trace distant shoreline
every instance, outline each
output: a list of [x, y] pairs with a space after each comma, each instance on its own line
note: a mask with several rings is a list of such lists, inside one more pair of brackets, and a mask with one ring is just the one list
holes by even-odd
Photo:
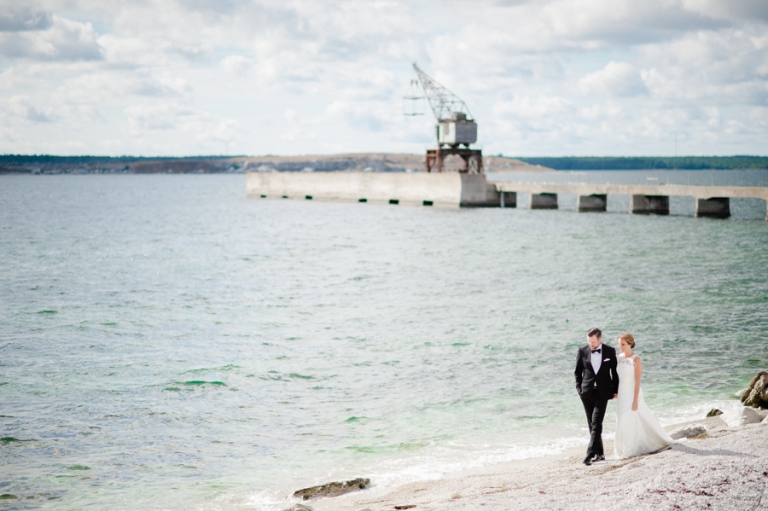
[[[0, 173], [33, 174], [145, 174], [236, 173], [282, 171], [293, 172], [330, 172], [334, 171], [361, 172], [422, 172], [425, 166], [424, 154], [386, 153], [350, 153], [348, 154], [289, 156], [248, 156], [226, 157], [222, 156], [170, 158], [75, 156], [70, 157], [45, 155], [0, 155]], [[487, 172], [553, 172], [553, 169], [534, 164], [529, 164], [517, 159], [494, 156], [486, 156], [483, 161]], [[445, 163], [446, 171], [456, 171], [465, 164], [459, 157], [449, 157]]]
[[[176, 174], [199, 173], [242, 173], [256, 171], [361, 171], [384, 172], [421, 172], [424, 167], [424, 155], [401, 153], [346, 153], [342, 154], [289, 156], [223, 156], [219, 155], [179, 157], [89, 156], [21, 155], [8, 154], [0, 156], [0, 174], [140, 174], [169, 173]], [[500, 155], [488, 155], [483, 158], [486, 172], [612, 171], [633, 170], [694, 171], [721, 170], [768, 170], [768, 156], [734, 156], [626, 157], [512, 157]], [[456, 171], [464, 162], [447, 160], [447, 170]]]

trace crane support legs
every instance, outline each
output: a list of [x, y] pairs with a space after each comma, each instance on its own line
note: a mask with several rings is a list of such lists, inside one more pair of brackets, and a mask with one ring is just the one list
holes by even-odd
[[463, 168], [458, 171], [462, 173], [477, 174], [483, 173], [483, 169], [482, 150], [465, 148], [453, 147], [441, 148], [427, 150], [425, 162], [426, 172], [444, 172], [444, 160], [446, 156], [453, 155], [458, 155], [463, 159], [465, 164]]

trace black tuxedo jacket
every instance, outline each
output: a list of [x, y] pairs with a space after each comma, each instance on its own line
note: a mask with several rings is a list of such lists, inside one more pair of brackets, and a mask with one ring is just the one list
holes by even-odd
[[619, 383], [619, 379], [617, 371], [617, 362], [615, 349], [603, 343], [601, 346], [602, 350], [602, 363], [599, 370], [596, 375], [593, 369], [591, 361], [591, 349], [589, 345], [582, 346], [578, 351], [576, 367], [574, 374], [575, 376], [577, 393], [581, 394], [595, 388], [603, 399], [611, 399], [614, 395], [618, 393]]

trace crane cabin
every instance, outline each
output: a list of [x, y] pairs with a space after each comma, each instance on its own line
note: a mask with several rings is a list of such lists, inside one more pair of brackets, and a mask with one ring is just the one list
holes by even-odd
[[474, 144], [477, 140], [477, 123], [472, 120], [467, 120], [467, 115], [463, 112], [452, 112], [450, 119], [439, 121], [436, 126], [437, 132], [437, 140], [439, 144], [444, 144], [452, 146]]

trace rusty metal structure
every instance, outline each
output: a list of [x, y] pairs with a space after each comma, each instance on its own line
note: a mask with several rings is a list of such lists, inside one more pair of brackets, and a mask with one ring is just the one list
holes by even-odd
[[470, 149], [470, 145], [477, 141], [477, 126], [466, 103], [446, 88], [427, 75], [414, 62], [413, 67], [432, 111], [437, 121], [436, 128], [437, 148], [427, 150], [425, 164], [426, 172], [443, 172], [445, 158], [450, 155], [456, 155], [464, 159], [464, 168], [458, 171], [464, 173], [483, 173], [482, 149]]

